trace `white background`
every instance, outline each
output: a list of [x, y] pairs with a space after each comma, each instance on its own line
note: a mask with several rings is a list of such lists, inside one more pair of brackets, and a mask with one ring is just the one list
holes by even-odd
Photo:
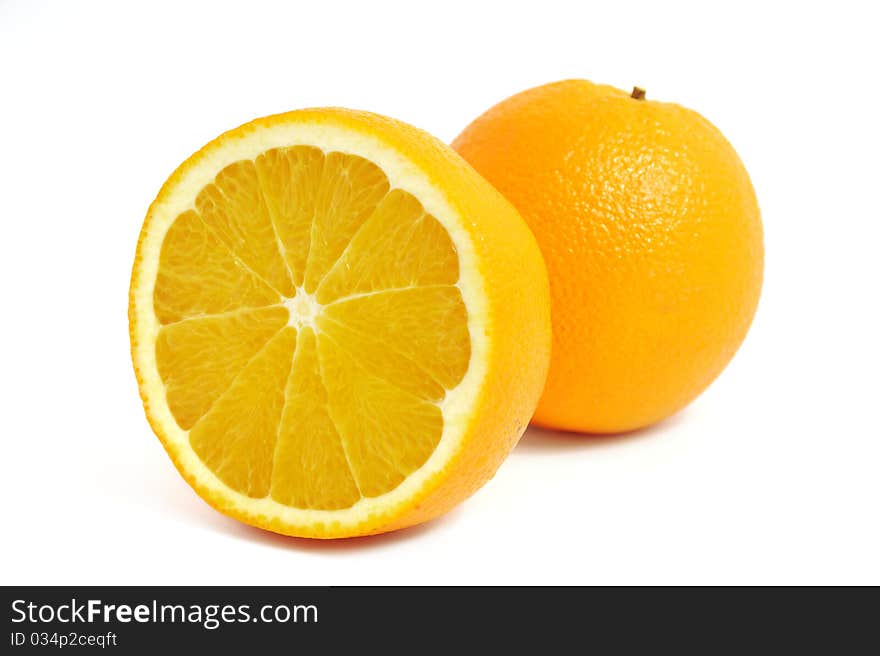
[[[28, 584], [695, 583], [880, 583], [880, 430], [878, 426], [880, 185], [877, 64], [880, 59], [868, 3], [735, 3], [723, 11], [712, 3], [536, 2], [349, 3], [0, 2], [0, 279], [2, 283], [0, 490], [3, 499], [0, 582]], [[127, 290], [137, 235], [148, 204], [175, 166], [218, 133], [258, 116], [305, 106], [340, 105], [372, 110], [404, 119], [449, 141], [482, 110], [518, 90], [571, 76], [622, 86], [643, 85], [651, 98], [677, 102], [702, 112], [731, 139], [751, 173], [762, 208], [766, 234], [766, 281], [760, 308], [745, 345], [719, 380], [687, 410], [653, 429], [622, 437], [588, 438], [530, 430], [490, 484], [452, 513], [428, 525], [391, 535], [327, 543], [285, 538], [240, 525], [208, 508], [179, 477], [145, 421], [128, 355]]]

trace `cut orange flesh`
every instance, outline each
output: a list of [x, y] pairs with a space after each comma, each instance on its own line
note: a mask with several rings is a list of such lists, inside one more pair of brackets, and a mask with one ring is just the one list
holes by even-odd
[[[546, 373], [549, 339], [546, 275], [532, 237], [510, 206], [447, 148], [421, 132], [388, 119], [344, 110], [314, 110], [261, 119], [215, 140], [178, 169], [160, 193], [147, 218], [134, 267], [130, 307], [133, 357], [149, 419], [182, 473], [208, 502], [243, 521], [291, 535], [330, 537], [374, 533], [424, 521], [464, 498], [490, 477], [528, 422]], [[504, 231], [501, 254], [482, 252], [487, 246], [473, 237]], [[504, 369], [529, 361], [521, 384], [496, 379]], [[497, 328], [501, 303], [523, 331]], [[485, 397], [494, 387], [511, 389], [502, 403]], [[490, 260], [507, 265], [507, 272], [485, 272]], [[479, 212], [462, 220], [462, 208]]]
[[252, 498], [268, 497], [301, 508], [340, 509], [391, 490], [425, 462], [438, 444], [444, 423], [438, 404], [462, 379], [471, 356], [466, 311], [458, 286], [458, 258], [448, 233], [409, 192], [391, 188], [380, 168], [360, 157], [301, 146], [271, 149], [253, 160], [241, 160], [226, 167], [196, 196], [196, 209], [179, 214], [163, 241], [153, 305], [161, 323], [156, 359], [172, 413], [203, 463], [229, 487]]

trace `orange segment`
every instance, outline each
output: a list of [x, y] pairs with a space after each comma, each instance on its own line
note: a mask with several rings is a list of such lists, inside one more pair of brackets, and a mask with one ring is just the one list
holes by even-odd
[[454, 286], [435, 286], [379, 292], [338, 301], [324, 307], [323, 314], [326, 318], [348, 326], [370, 340], [374, 348], [390, 349], [416, 362], [435, 380], [448, 389], [454, 388], [460, 381], [468, 367], [470, 355], [470, 338], [467, 326], [467, 315], [459, 289]]
[[314, 334], [311, 329], [305, 327], [300, 333], [292, 371], [287, 384], [285, 395], [286, 402], [281, 422], [272, 478], [271, 497], [282, 504], [311, 509], [337, 509], [351, 507], [361, 496], [351, 472], [341, 437], [328, 413], [327, 393], [321, 378]]
[[370, 215], [389, 188], [387, 177], [376, 165], [362, 158], [331, 151], [325, 158], [321, 179], [310, 181], [317, 188], [315, 209], [310, 238], [310, 247], [306, 264], [304, 287], [308, 293], [313, 293], [326, 272], [339, 257], [358, 229]]
[[386, 289], [435, 284], [454, 284], [459, 276], [457, 253], [448, 233], [435, 219], [426, 213], [418, 200], [406, 191], [393, 190], [379, 204], [372, 215], [354, 237], [346, 251], [329, 271], [317, 289], [316, 298], [320, 303], [328, 303], [345, 295]]
[[321, 333], [332, 339], [352, 360], [356, 364], [372, 375], [382, 378], [421, 399], [438, 402], [444, 397], [446, 390], [427, 370], [424, 365], [394, 349], [393, 345], [385, 343], [382, 335], [363, 333], [327, 316], [326, 312], [317, 318], [316, 324]]
[[190, 431], [189, 441], [193, 449], [213, 473], [231, 488], [250, 497], [265, 497], [269, 491], [279, 423], [284, 402], [284, 389], [290, 371], [296, 344], [296, 330], [285, 328], [271, 339], [235, 379], [230, 387], [217, 401], [211, 409]]
[[230, 250], [248, 267], [281, 294], [290, 296], [294, 291], [287, 267], [278, 248], [276, 233], [260, 185], [254, 163], [250, 161], [240, 161], [225, 168], [216, 177], [213, 184], [206, 185], [196, 198], [196, 208], [206, 224]]
[[208, 228], [196, 212], [191, 210], [180, 214], [169, 229], [162, 244], [153, 300], [155, 314], [161, 324], [203, 314], [214, 314], [246, 307], [258, 307], [280, 302], [280, 295], [236, 260], [230, 251]]
[[284, 148], [273, 148], [259, 155], [255, 161], [261, 187], [264, 191], [268, 209], [279, 237], [283, 254], [297, 286], [302, 286], [311, 242], [311, 230], [317, 210], [317, 187], [314, 182], [322, 177], [324, 163], [324, 154], [320, 149], [306, 146]]
[[393, 489], [427, 460], [439, 441], [443, 426], [443, 419], [438, 407], [415, 396], [356, 366], [342, 349], [330, 337], [318, 335], [318, 349], [322, 378], [327, 389], [330, 415], [339, 432], [355, 478], [363, 496], [377, 496]]
[[230, 385], [235, 377], [264, 344], [287, 323], [288, 313], [285, 308], [279, 306], [253, 310], [240, 310], [226, 314], [190, 319], [162, 327], [156, 343], [156, 359], [160, 375], [165, 383], [169, 408], [180, 426], [189, 430]]

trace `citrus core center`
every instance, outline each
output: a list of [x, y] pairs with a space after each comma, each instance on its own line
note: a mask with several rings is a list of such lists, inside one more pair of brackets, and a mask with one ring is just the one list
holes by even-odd
[[313, 295], [307, 293], [301, 288], [297, 288], [295, 296], [283, 299], [283, 304], [289, 311], [288, 325], [298, 329], [304, 326], [314, 327], [314, 319], [320, 313], [322, 306], [318, 303]]

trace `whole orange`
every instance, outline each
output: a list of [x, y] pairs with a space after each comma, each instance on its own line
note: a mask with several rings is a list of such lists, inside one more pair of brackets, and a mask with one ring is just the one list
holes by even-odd
[[620, 432], [647, 426], [681, 409], [703, 391], [730, 361], [747, 333], [758, 303], [763, 277], [763, 240], [760, 214], [752, 184], [740, 158], [718, 129], [697, 113], [677, 105], [647, 100], [640, 88], [631, 93], [581, 80], [566, 80], [524, 91], [494, 106], [467, 127], [452, 146], [515, 205], [534, 232], [549, 270], [552, 302], [553, 346], [549, 377], [533, 422], [558, 429], [603, 433]]

